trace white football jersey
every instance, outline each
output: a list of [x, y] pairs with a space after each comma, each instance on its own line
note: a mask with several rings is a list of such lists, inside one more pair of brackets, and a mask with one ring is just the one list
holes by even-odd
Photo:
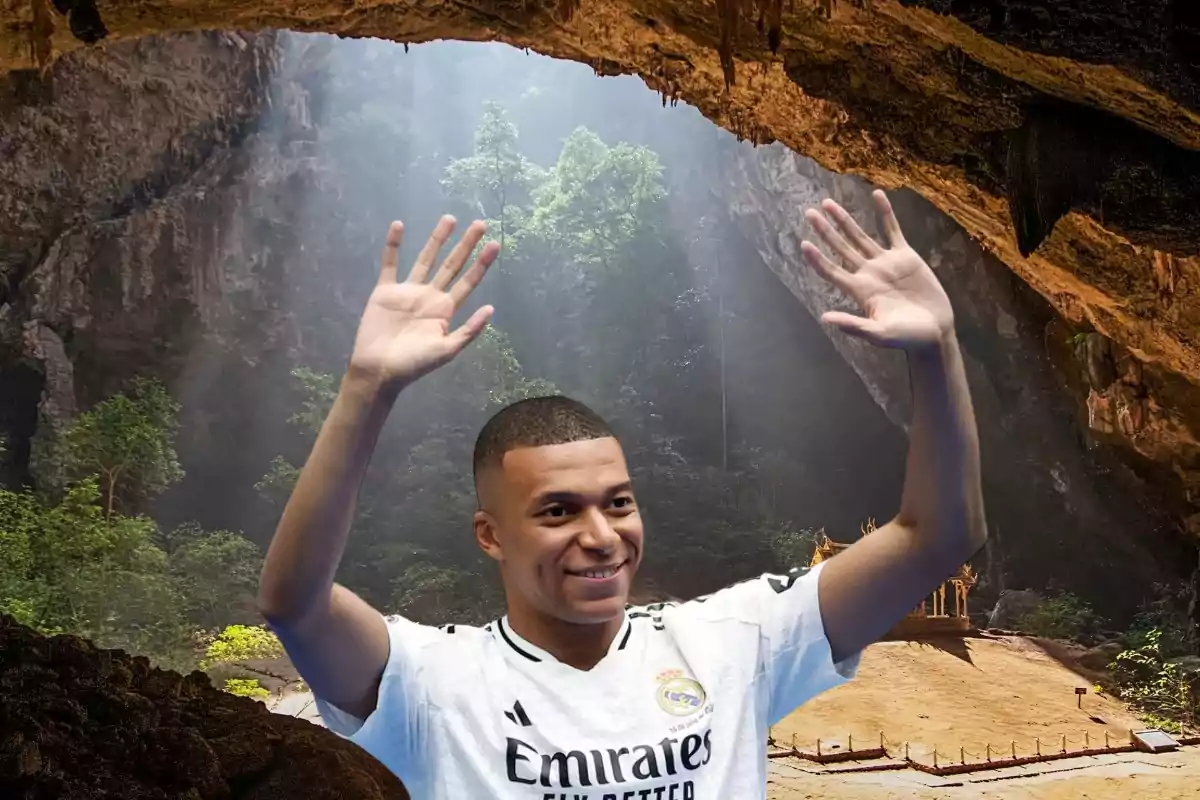
[[457, 625], [423, 626], [397, 616], [388, 619], [391, 649], [375, 710], [364, 722], [318, 699], [325, 725], [369, 751], [403, 781], [413, 798], [435, 800], [748, 800], [765, 797], [767, 728], [812, 697], [849, 679], [857, 669], [858, 656], [835, 665], [823, 628], [818, 599], [819, 567], [749, 580], [690, 602], [631, 607], [606, 656], [590, 671], [572, 668], [514, 633], [505, 617], [481, 628]]

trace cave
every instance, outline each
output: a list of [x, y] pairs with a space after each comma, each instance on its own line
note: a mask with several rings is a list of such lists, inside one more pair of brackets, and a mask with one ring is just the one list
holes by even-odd
[[[812, 414], [822, 402], [843, 410], [833, 423], [784, 438], [820, 468], [880, 474], [860, 487], [834, 482], [806, 522], [852, 538], [863, 518], [888, 514], [899, 490], [908, 402], [903, 363], [820, 329], [815, 319], [837, 301], [802, 271], [789, 238], [805, 235], [794, 209], [824, 190], [855, 211], [868, 209], [869, 183], [891, 190], [904, 229], [939, 272], [953, 301], [981, 427], [992, 543], [980, 562], [987, 601], [1005, 589], [1066, 590], [1087, 598], [1116, 625], [1133, 617], [1158, 589], [1194, 579], [1200, 523], [1200, 354], [1195, 343], [1200, 233], [1200, 80], [1195, 55], [1200, 25], [1187, 3], [973, 2], [854, 0], [783, 3], [488, 2], [474, 6], [401, 3], [337, 5], [102, 2], [38, 0], [0, 10], [0, 242], [0, 428], [9, 443], [0, 457], [8, 486], [34, 481], [39, 437], [141, 373], [159, 376], [186, 402], [179, 448], [190, 474], [155, 505], [164, 523], [245, 530], [264, 545], [272, 512], [257, 503], [252, 484], [289, 426], [273, 409], [313, 337], [332, 342], [319, 358], [329, 369], [352, 333], [335, 314], [319, 331], [310, 329], [318, 299], [346, 310], [361, 304], [361, 288], [321, 277], [319, 243], [288, 238], [331, 209], [290, 203], [330, 185], [312, 148], [339, 100], [328, 76], [338, 46], [488, 41], [585, 65], [600, 76], [639, 76], [661, 106], [690, 105], [696, 118], [666, 125], [660, 117], [621, 118], [601, 103], [582, 112], [602, 135], [668, 150], [710, 122], [734, 137], [693, 137], [667, 168], [678, 218], [704, 219], [725, 260], [753, 266], [729, 300], [744, 316], [797, 317], [741, 346], [747, 366], [730, 378], [732, 434], [762, 441], [786, 423], [788, 404]], [[821, 376], [822, 390], [785, 380], [777, 405], [764, 409], [750, 390], [807, 369]], [[700, 595], [729, 576], [665, 577], [673, 594]], [[470, 128], [431, 122], [448, 149], [469, 150]], [[559, 132], [532, 129], [527, 147], [549, 158]], [[499, 81], [510, 61], [464, 60]], [[414, 205], [400, 213], [416, 230], [437, 213]], [[397, 65], [398, 93], [430, 91]], [[728, 553], [757, 568], [763, 554]], [[438, 99], [465, 105], [465, 91]], [[530, 343], [515, 348], [536, 364]], [[232, 230], [254, 245], [240, 250]]]

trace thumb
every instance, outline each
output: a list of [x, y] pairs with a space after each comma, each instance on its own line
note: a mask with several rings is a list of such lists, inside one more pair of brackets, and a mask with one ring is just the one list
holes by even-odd
[[879, 343], [883, 337], [883, 327], [878, 323], [870, 318], [837, 311], [823, 313], [821, 317], [822, 322], [837, 328], [848, 335], [858, 337], [873, 343]]
[[463, 325], [448, 334], [452, 351], [456, 355], [463, 350], [483, 332], [494, 312], [494, 306], [486, 305], [478, 309]]

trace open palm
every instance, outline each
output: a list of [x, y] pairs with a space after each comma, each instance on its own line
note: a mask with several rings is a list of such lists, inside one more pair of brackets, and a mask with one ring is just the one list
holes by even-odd
[[837, 266], [809, 241], [801, 242], [802, 251], [809, 264], [828, 281], [858, 303], [865, 317], [841, 312], [826, 312], [821, 321], [880, 346], [916, 350], [935, 345], [954, 329], [953, 313], [949, 300], [931, 268], [906, 242], [889, 201], [883, 191], [875, 191], [874, 197], [883, 219], [889, 245], [886, 249], [869, 237], [841, 206], [832, 200], [826, 200], [821, 207], [836, 222], [836, 228], [816, 209], [807, 210], [806, 217], [821, 238], [842, 261], [844, 266]]
[[480, 308], [459, 328], [450, 330], [451, 319], [483, 277], [499, 250], [497, 242], [486, 245], [468, 271], [455, 283], [456, 278], [485, 233], [485, 225], [478, 221], [472, 224], [459, 242], [429, 279], [434, 260], [454, 230], [454, 217], [444, 216], [439, 222], [404, 281], [397, 281], [398, 253], [403, 236], [403, 225], [397, 221], [390, 226], [381, 261], [379, 280], [368, 300], [359, 326], [351, 359], [351, 368], [383, 386], [404, 386], [451, 360], [482, 332], [493, 312], [491, 305]]

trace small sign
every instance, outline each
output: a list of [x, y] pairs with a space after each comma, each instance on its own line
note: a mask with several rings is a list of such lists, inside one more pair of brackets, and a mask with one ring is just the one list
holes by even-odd
[[1082, 697], [1087, 694], [1087, 689], [1080, 687], [1076, 687], [1074, 691], [1077, 696], [1077, 707], [1082, 709]]
[[1179, 746], [1179, 742], [1165, 732], [1155, 729], [1149, 729], [1141, 731], [1131, 732], [1132, 743], [1137, 749], [1147, 752], [1156, 753], [1176, 750]]
[[1087, 693], [1087, 689], [1085, 688], [1075, 688], [1075, 694], [1080, 695], [1086, 695]]

